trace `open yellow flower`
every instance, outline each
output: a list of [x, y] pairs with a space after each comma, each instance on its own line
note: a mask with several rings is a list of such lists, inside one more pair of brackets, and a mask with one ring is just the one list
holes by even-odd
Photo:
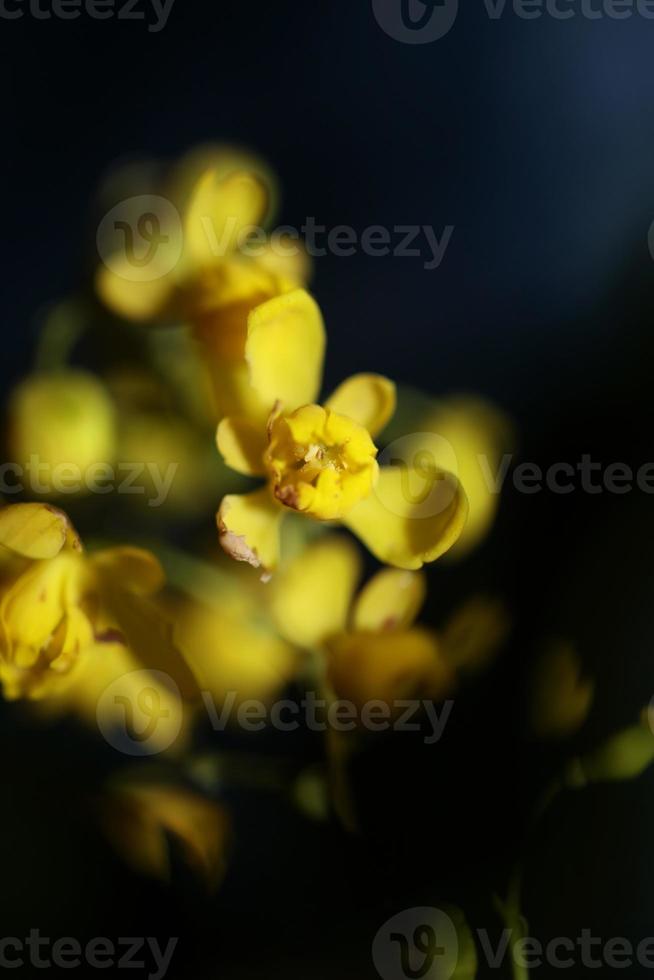
[[404, 492], [403, 474], [391, 466], [379, 468], [374, 440], [395, 410], [395, 385], [383, 376], [368, 374], [355, 375], [341, 384], [322, 406], [314, 403], [320, 388], [325, 339], [322, 317], [315, 301], [301, 288], [269, 301], [250, 313], [245, 351], [248, 381], [261, 405], [269, 405], [267, 425], [261, 417], [229, 416], [218, 425], [217, 445], [226, 463], [241, 474], [266, 477], [267, 487], [244, 496], [227, 495], [217, 512], [221, 543], [228, 555], [269, 572], [279, 564], [280, 526], [284, 513], [292, 511], [320, 521], [339, 521], [353, 531], [382, 562], [413, 570], [441, 556], [457, 540], [466, 520], [467, 502], [458, 480], [442, 470], [433, 474], [434, 493], [427, 513]]
[[[128, 546], [109, 549], [87, 556], [65, 513], [43, 504], [17, 504], [0, 511], [0, 545], [27, 560], [21, 572], [4, 588], [0, 601], [0, 680], [6, 699], [46, 700], [51, 710], [73, 710], [88, 721], [95, 722], [100, 699], [110, 684], [125, 682], [124, 698], [130, 695], [129, 678], [142, 670], [148, 678], [148, 689], [154, 689], [169, 727], [180, 726], [181, 702], [157, 679], [165, 674], [185, 699], [198, 694], [193, 676], [171, 642], [171, 630], [149, 598], [163, 585], [163, 571], [153, 554]], [[107, 709], [116, 713], [116, 723], [122, 723], [120, 698], [114, 699]], [[160, 738], [166, 743], [167, 734], [161, 726]]]

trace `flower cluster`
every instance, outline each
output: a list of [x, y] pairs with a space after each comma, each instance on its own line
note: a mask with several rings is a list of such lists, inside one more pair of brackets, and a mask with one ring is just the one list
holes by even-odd
[[[214, 792], [216, 756], [197, 757], [193, 734], [204, 725], [206, 702], [273, 700], [293, 682], [360, 707], [379, 701], [392, 713], [403, 698], [443, 702], [499, 650], [507, 631], [506, 613], [496, 601], [479, 596], [460, 606], [440, 628], [415, 624], [428, 592], [424, 567], [447, 553], [463, 554], [482, 539], [492, 523], [496, 502], [474, 474], [473, 458], [482, 451], [498, 457], [511, 431], [498, 409], [468, 397], [405, 406], [393, 380], [373, 372], [354, 374], [321, 398], [327, 333], [320, 307], [307, 288], [311, 270], [300, 248], [283, 255], [264, 237], [255, 253], [242, 245], [269, 222], [277, 188], [267, 168], [246, 154], [215, 147], [184, 159], [145, 199], [167, 201], [181, 220], [160, 239], [177, 259], [153, 249], [136, 263], [127, 248], [104, 249], [94, 278], [96, 303], [76, 296], [52, 308], [43, 326], [34, 371], [18, 383], [9, 400], [8, 454], [22, 472], [39, 465], [41, 499], [10, 501], [0, 509], [0, 681], [6, 700], [29, 702], [42, 721], [68, 712], [101, 731], [115, 749], [121, 729], [133, 755], [168, 751], [173, 775], [165, 782], [142, 782], [134, 772], [109, 788], [104, 823], [121, 854], [143, 872], [169, 876], [168, 837], [176, 836], [191, 865], [215, 885], [221, 877], [233, 823], [225, 806], [202, 795], [208, 782]], [[328, 736], [326, 750], [333, 807], [349, 827], [356, 824], [346, 789], [348, 762], [366, 736], [359, 730], [350, 741]], [[96, 375], [71, 363], [81, 334], [95, 349]], [[410, 438], [410, 451], [400, 466], [382, 450], [390, 438]], [[356, 538], [382, 566], [360, 590], [362, 559]], [[434, 451], [429, 438], [444, 431], [454, 455]], [[127, 195], [131, 176], [119, 173], [114, 185]], [[108, 477], [127, 471], [122, 495]], [[430, 499], [406, 489], [426, 483]], [[84, 548], [68, 512], [84, 532]], [[207, 533], [217, 505], [217, 529]], [[71, 473], [69, 497], [63, 471]]]

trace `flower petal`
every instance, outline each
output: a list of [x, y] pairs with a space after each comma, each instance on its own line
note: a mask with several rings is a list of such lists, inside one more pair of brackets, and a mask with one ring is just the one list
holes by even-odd
[[452, 553], [452, 557], [462, 557], [479, 544], [488, 533], [494, 521], [500, 499], [500, 493], [489, 481], [489, 473], [500, 473], [503, 455], [511, 452], [515, 437], [510, 419], [495, 405], [480, 398], [468, 396], [454, 396], [435, 403], [431, 412], [420, 424], [424, 432], [433, 432], [439, 437], [427, 445], [436, 464], [455, 472], [465, 488], [470, 508], [468, 522]]
[[126, 645], [140, 668], [166, 674], [175, 682], [184, 700], [198, 700], [199, 694], [196, 680], [189, 666], [174, 643], [172, 625], [152, 599], [131, 593], [120, 587], [119, 583], [105, 581], [102, 591], [102, 608], [96, 620], [96, 641], [109, 647], [115, 644]]
[[367, 631], [379, 631], [405, 629], [413, 623], [423, 605], [426, 594], [426, 583], [423, 574], [397, 569], [382, 569], [365, 586], [357, 598], [353, 614], [353, 625], [356, 630]]
[[384, 428], [394, 413], [396, 405], [396, 391], [394, 383], [385, 377], [373, 374], [358, 374], [347, 379], [335, 390], [326, 403], [326, 407], [337, 413], [347, 416], [367, 429], [373, 438]]
[[442, 642], [444, 651], [450, 663], [458, 669], [469, 671], [475, 671], [486, 667], [499, 651], [509, 634], [511, 627], [511, 623], [508, 611], [501, 600], [482, 595], [478, 595], [471, 598], [454, 610], [442, 630]]
[[336, 535], [330, 535], [316, 541], [280, 571], [272, 584], [271, 601], [271, 612], [280, 634], [293, 643], [305, 648], [310, 648], [319, 645], [329, 636], [340, 632], [345, 628], [352, 597], [361, 573], [361, 563], [358, 550], [347, 538]]
[[407, 697], [440, 700], [449, 694], [455, 683], [454, 671], [442, 656], [436, 635], [429, 630], [416, 628], [406, 631], [378, 633], [374, 632], [343, 633], [329, 642], [328, 679], [338, 698], [349, 700], [360, 707], [371, 701], [380, 700], [390, 705]]
[[98, 267], [95, 277], [95, 290], [103, 304], [115, 314], [128, 320], [137, 322], [154, 321], [164, 318], [171, 310], [175, 293], [175, 283], [172, 274], [162, 268], [162, 275], [156, 275], [151, 264], [149, 278], [140, 280], [134, 278], [134, 270], [125, 255], [115, 254], [108, 263]]
[[212, 891], [219, 885], [226, 869], [231, 823], [223, 807], [180, 786], [150, 783], [128, 785], [124, 783], [106, 797], [103, 812], [103, 822], [107, 835], [122, 858], [140, 873], [168, 882], [171, 878], [171, 836], [188, 868]]
[[278, 563], [280, 543], [280, 526], [283, 510], [273, 499], [268, 488], [260, 490], [244, 495], [228, 495], [223, 498], [217, 516], [221, 545], [227, 554], [239, 561], [245, 561], [257, 568], [262, 567], [266, 571], [274, 569]]
[[268, 241], [257, 254], [256, 261], [258, 266], [265, 269], [296, 287], [304, 286], [310, 281], [312, 273], [312, 265], [311, 260], [302, 241], [289, 235], [277, 235]]
[[165, 574], [157, 558], [147, 550], [130, 546], [121, 546], [98, 552], [91, 557], [91, 564], [111, 581], [125, 590], [136, 595], [151, 595], [159, 591], [165, 583]]
[[254, 174], [244, 171], [234, 172], [217, 181], [215, 170], [210, 170], [198, 181], [185, 214], [185, 244], [187, 261], [202, 266], [211, 265], [232, 253], [243, 243], [248, 228], [261, 226], [268, 207], [268, 195], [264, 182]]
[[276, 402], [281, 401], [284, 412], [290, 412], [299, 407], [314, 402], [320, 389], [325, 345], [325, 331], [321, 313], [315, 301], [305, 290], [297, 289], [274, 298], [254, 309], [249, 317], [245, 356], [249, 366], [251, 383], [264, 403], [271, 409]]
[[582, 727], [591, 709], [595, 692], [595, 682], [584, 675], [581, 661], [573, 644], [565, 639], [551, 642], [537, 665], [532, 681], [531, 720], [534, 732], [541, 738], [561, 738], [568, 737]]
[[297, 669], [298, 652], [279, 636], [266, 616], [258, 586], [249, 575], [247, 580], [258, 588], [247, 589], [233, 574], [230, 578], [233, 587], [212, 593], [211, 604], [185, 598], [175, 602], [172, 610], [176, 639], [202, 690], [209, 692], [218, 706], [235, 696], [237, 705], [251, 699], [269, 702], [275, 699], [290, 681]]
[[49, 559], [55, 557], [66, 544], [75, 550], [82, 549], [79, 540], [66, 514], [62, 511], [50, 505], [34, 503], [12, 504], [0, 510], [0, 544], [15, 553], [30, 559]]
[[468, 508], [467, 499], [458, 480], [450, 474], [434, 468], [428, 478], [428, 492], [416, 495], [412, 484], [418, 479], [424, 488], [424, 474], [415, 473], [410, 469], [387, 467], [381, 469], [378, 482], [370, 496], [355, 506], [344, 518], [344, 522], [365, 544], [380, 561], [405, 569], [417, 569], [443, 555], [457, 540], [465, 525]]
[[261, 475], [265, 473], [263, 458], [266, 447], [266, 441], [265, 430], [245, 418], [224, 418], [219, 424], [216, 436], [217, 446], [227, 465], [236, 472], [246, 475]]

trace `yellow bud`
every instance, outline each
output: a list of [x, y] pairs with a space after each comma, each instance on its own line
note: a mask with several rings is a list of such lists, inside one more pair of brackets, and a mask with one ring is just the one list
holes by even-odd
[[22, 467], [23, 473], [16, 476], [24, 486], [34, 492], [43, 494], [84, 493], [102, 473], [92, 471], [102, 464], [112, 463], [115, 450], [115, 424], [113, 404], [100, 381], [90, 374], [72, 370], [54, 374], [33, 375], [27, 378], [12, 392], [9, 405], [8, 449], [11, 461]]

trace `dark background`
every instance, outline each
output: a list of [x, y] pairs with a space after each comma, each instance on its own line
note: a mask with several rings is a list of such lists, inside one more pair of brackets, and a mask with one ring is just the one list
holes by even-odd
[[[377, 370], [436, 394], [473, 390], [495, 399], [517, 421], [522, 458], [544, 464], [591, 454], [596, 461], [639, 464], [651, 460], [652, 267], [647, 234], [654, 217], [654, 21], [521, 20], [510, 12], [492, 22], [480, 1], [466, 3], [448, 37], [422, 47], [399, 44], [380, 30], [367, 0], [202, 3], [177, 0], [165, 30], [152, 35], [144, 22], [0, 20], [3, 381], [7, 385], [29, 366], [39, 308], [86, 283], [94, 234], [90, 205], [99, 181], [120, 157], [175, 157], [202, 140], [237, 141], [265, 156], [280, 175], [284, 196], [280, 222], [299, 225], [310, 215], [323, 225], [455, 225], [442, 267], [427, 272], [417, 258], [328, 257], [318, 260], [313, 286], [329, 327], [327, 385], [356, 370]], [[96, 830], [85, 803], [115, 764], [102, 747], [67, 725], [45, 736], [13, 708], [2, 712], [0, 932], [23, 937], [31, 927], [53, 936], [180, 935], [175, 975], [206, 977], [373, 977], [369, 946], [380, 924], [401, 908], [458, 900], [475, 925], [497, 928], [489, 893], [501, 887], [523, 842], [528, 811], [559, 757], [534, 745], [524, 733], [522, 699], [528, 664], [542, 632], [567, 632], [598, 679], [598, 701], [578, 749], [633, 721], [651, 696], [652, 504], [647, 495], [519, 495], [509, 489], [491, 539], [467, 564], [432, 571], [434, 622], [470, 588], [493, 590], [508, 600], [516, 623], [510, 650], [485, 684], [464, 699], [444, 747], [386, 743], [370, 753], [357, 776], [367, 833], [352, 841], [335, 828], [316, 828], [270, 797], [235, 793], [237, 848], [223, 892], [209, 903], [183, 875], [171, 891], [134, 878], [116, 862]], [[562, 798], [529, 838], [525, 910], [535, 935], [629, 936], [636, 941], [654, 932], [651, 891], [653, 793], [647, 779]], [[305, 739], [291, 749], [298, 764], [319, 757], [320, 747]], [[263, 752], [289, 753], [285, 737], [262, 742]]]

